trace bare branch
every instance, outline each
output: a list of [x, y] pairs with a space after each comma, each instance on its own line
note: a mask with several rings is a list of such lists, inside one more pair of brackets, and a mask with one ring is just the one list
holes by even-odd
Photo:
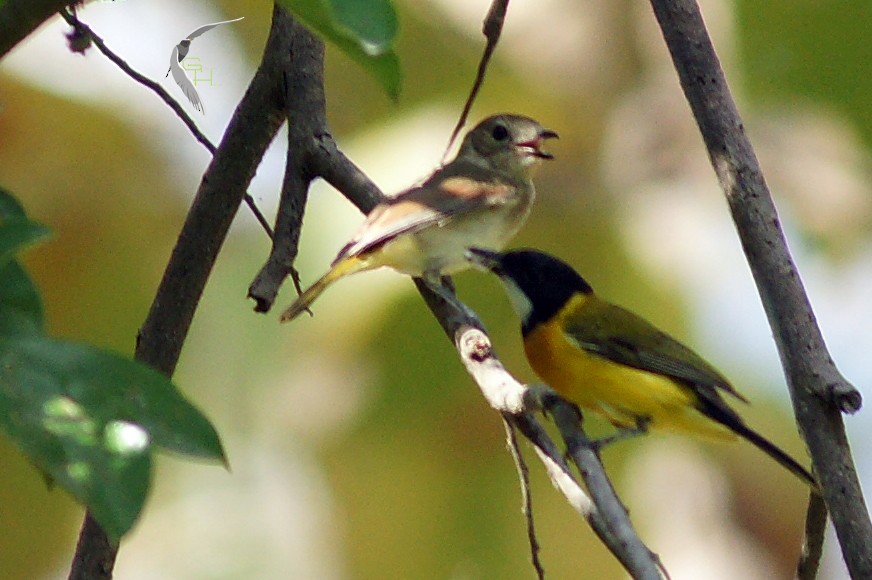
[[69, 0], [6, 0], [0, 3], [0, 58], [7, 54], [13, 47], [30, 34], [41, 24], [47, 20], [54, 14], [63, 9], [65, 5], [69, 4]]
[[69, 576], [69, 580], [84, 580], [89, 579], [96, 580], [111, 579], [117, 553], [117, 546], [113, 546], [104, 531], [90, 513], [86, 512], [85, 517], [78, 541]]
[[493, 0], [483, 23], [482, 32], [486, 38], [486, 45], [480, 61], [475, 79], [458, 121], [451, 134], [443, 159], [445, 161], [453, 144], [465, 124], [474, 101], [483, 83], [488, 66], [501, 34], [508, 6], [509, 0]]
[[[787, 380], [795, 414], [806, 443], [850, 573], [855, 578], [872, 578], [872, 526], [856, 474], [841, 415], [859, 409], [862, 397], [838, 371], [827, 350], [782, 231], [776, 209], [730, 92], [696, 2], [692, 0], [651, 0], [683, 89], [700, 129], [713, 166], [725, 194], [774, 336]], [[823, 526], [808, 533], [823, 535]], [[807, 538], [807, 544], [814, 545], [818, 540]], [[823, 519], [809, 517], [809, 522]]]
[[[251, 179], [268, 145], [284, 120], [282, 95], [276, 90], [287, 66], [291, 32], [289, 16], [282, 10], [276, 9], [262, 64], [237, 109], [224, 137], [203, 178], [149, 312], [137, 339], [136, 359], [147, 364], [168, 375], [172, 375], [196, 308], [210, 272]], [[117, 548], [108, 542], [105, 533], [87, 513], [69, 576], [71, 580], [105, 580], [111, 579]]]
[[[211, 154], [215, 155], [216, 147], [199, 129], [185, 110], [161, 85], [153, 81], [135, 70], [123, 59], [107, 47], [101, 37], [95, 34], [91, 28], [79, 20], [77, 16], [63, 11], [58, 12], [64, 20], [78, 31], [87, 35], [99, 51], [135, 81], [157, 94], [173, 111], [182, 121], [194, 136]], [[267, 235], [272, 238], [272, 229], [257, 206], [253, 198], [246, 192], [244, 196], [244, 200]]]
[[[548, 407], [548, 411], [552, 416], [567, 446], [567, 452], [580, 472], [595, 505], [600, 506], [607, 505], [616, 507], [608, 510], [602, 510], [606, 528], [615, 536], [613, 541], [618, 545], [627, 547], [619, 553], [627, 559], [622, 561], [628, 570], [642, 570], [647, 578], [660, 578], [657, 568], [663, 569], [658, 557], [641, 543], [628, 518], [628, 513], [602, 468], [601, 460], [594, 446], [588, 438], [581, 425], [581, 415], [574, 406], [560, 399], [555, 399]], [[655, 564], [652, 570], [651, 563]]]
[[824, 545], [824, 531], [826, 527], [827, 517], [827, 508], [821, 495], [814, 493], [810, 493], [808, 510], [806, 515], [805, 534], [800, 558], [797, 568], [796, 576], [797, 580], [814, 580], [817, 576]]
[[317, 144], [320, 153], [311, 160], [311, 165], [314, 172], [328, 182], [348, 199], [354, 205], [365, 214], [369, 213], [373, 208], [387, 198], [383, 192], [349, 159], [338, 148], [332, 136], [328, 134], [320, 135]]
[[[496, 356], [480, 321], [462, 304], [448, 302], [435, 294], [423, 281], [415, 279], [419, 291], [448, 336], [453, 338], [462, 362], [491, 406], [514, 424], [534, 445], [554, 484], [565, 496], [569, 502], [589, 523], [594, 531], [633, 577], [639, 579], [660, 579], [657, 557], [645, 547], [634, 531], [626, 510], [614, 493], [603, 467], [595, 453], [579, 464], [579, 469], [592, 493], [595, 489], [598, 495], [592, 503], [575, 480], [557, 448], [529, 412], [530, 405], [527, 388], [510, 375]], [[575, 430], [569, 429], [562, 433], [570, 452], [576, 447], [577, 435], [585, 436], [576, 420]], [[552, 412], [577, 414], [575, 407], [558, 398], [553, 406]]]
[[293, 266], [296, 257], [304, 212], [310, 185], [317, 175], [312, 168], [311, 159], [323, 150], [318, 145], [319, 137], [328, 134], [323, 83], [323, 66], [324, 44], [301, 24], [294, 21], [295, 32], [290, 50], [291, 65], [285, 73], [283, 86], [286, 109], [285, 113], [289, 121], [288, 145], [284, 177], [271, 252], [266, 262], [249, 287], [248, 296], [256, 301], [255, 311], [265, 312], [270, 309], [281, 285], [290, 274], [296, 276]]

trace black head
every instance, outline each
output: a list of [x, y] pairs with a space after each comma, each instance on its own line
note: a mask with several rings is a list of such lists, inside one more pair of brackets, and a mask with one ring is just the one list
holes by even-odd
[[504, 283], [515, 307], [522, 319], [525, 332], [530, 329], [554, 316], [574, 294], [592, 294], [592, 288], [577, 272], [564, 262], [552, 256], [535, 250], [523, 249], [500, 253], [471, 247], [467, 254], [467, 259], [473, 263], [492, 271], [500, 277]]

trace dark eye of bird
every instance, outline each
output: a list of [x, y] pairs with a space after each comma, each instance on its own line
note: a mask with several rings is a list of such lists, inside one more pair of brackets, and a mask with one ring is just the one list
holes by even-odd
[[501, 125], [497, 125], [492, 129], [492, 134], [493, 138], [497, 141], [503, 141], [509, 137], [509, 131], [505, 126]]

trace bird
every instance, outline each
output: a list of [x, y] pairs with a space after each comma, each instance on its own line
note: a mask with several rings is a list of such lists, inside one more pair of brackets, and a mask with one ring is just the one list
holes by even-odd
[[423, 278], [427, 285], [449, 300], [440, 278], [468, 267], [464, 252], [470, 245], [500, 249], [516, 234], [529, 215], [536, 193], [531, 179], [542, 160], [550, 160], [554, 156], [541, 148], [544, 140], [558, 137], [557, 133], [526, 116], [505, 113], [487, 117], [467, 133], [455, 158], [437, 170], [420, 185], [407, 190], [376, 206], [369, 214], [354, 236], [341, 250], [327, 273], [301, 294], [281, 315], [281, 321], [286, 322], [298, 316], [331, 284], [348, 275], [385, 266], [407, 275]]
[[183, 92], [185, 96], [197, 110], [205, 113], [205, 109], [192, 81], [187, 76], [180, 64], [187, 55], [189, 51], [192, 40], [217, 26], [242, 20], [244, 16], [236, 19], [208, 24], [198, 28], [189, 34], [173, 48], [169, 67], [166, 77], [172, 73], [173, 78]]
[[503, 283], [512, 304], [522, 321], [521, 330], [526, 357], [538, 376], [566, 400], [603, 417], [620, 430], [633, 434], [656, 430], [693, 434], [705, 438], [728, 441], [743, 437], [817, 491], [817, 482], [809, 472], [785, 452], [748, 426], [744, 420], [728, 403], [724, 396], [749, 403], [721, 373], [695, 352], [633, 312], [599, 298], [587, 281], [565, 262], [537, 250], [523, 249], [502, 253], [471, 247], [466, 256], [473, 265], [494, 272]]

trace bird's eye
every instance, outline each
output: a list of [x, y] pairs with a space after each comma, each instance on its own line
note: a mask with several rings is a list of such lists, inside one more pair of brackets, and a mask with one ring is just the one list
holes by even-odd
[[509, 131], [505, 126], [500, 124], [495, 126], [492, 131], [492, 137], [497, 141], [503, 141], [509, 137]]

